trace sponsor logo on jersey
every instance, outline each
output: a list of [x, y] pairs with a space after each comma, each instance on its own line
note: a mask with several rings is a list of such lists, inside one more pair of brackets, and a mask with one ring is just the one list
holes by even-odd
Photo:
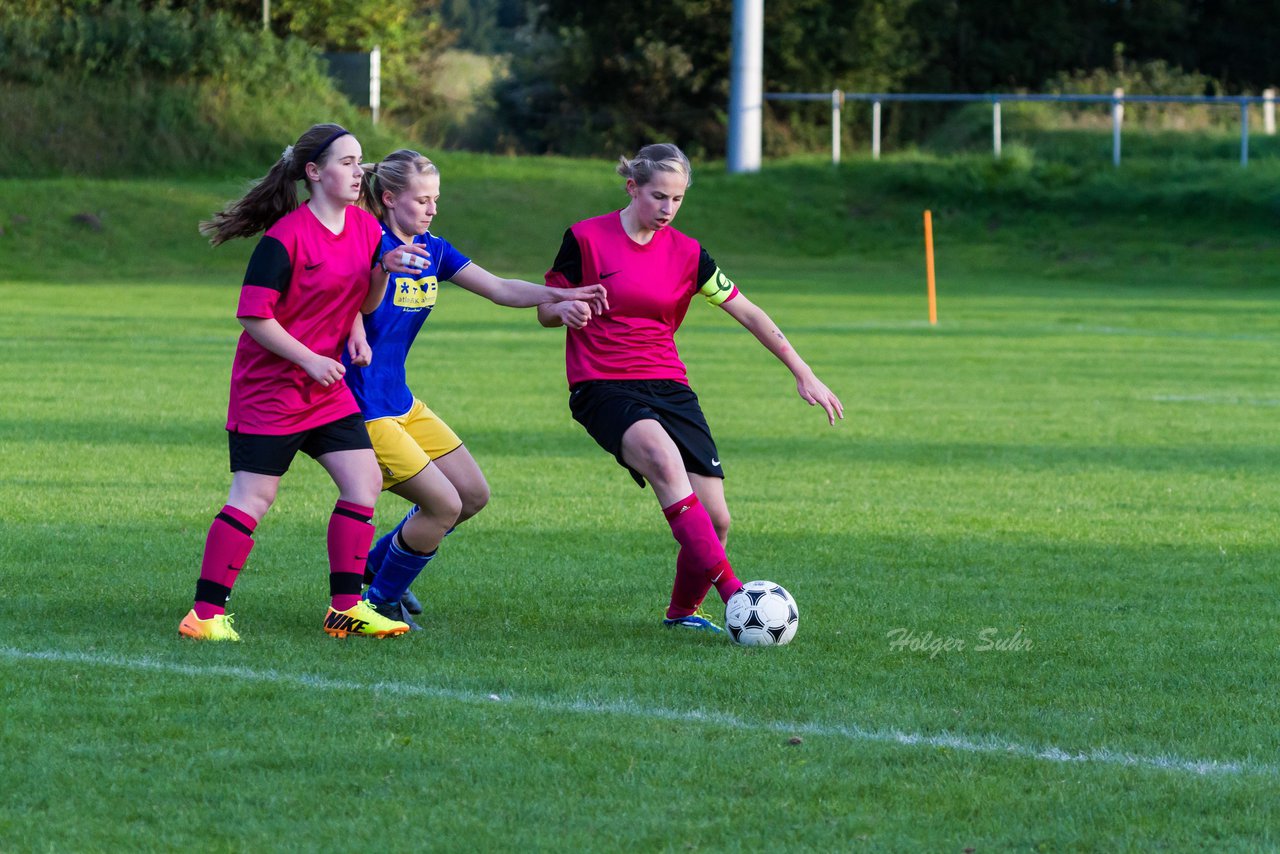
[[438, 279], [433, 275], [413, 279], [408, 277], [397, 277], [394, 284], [395, 290], [393, 297], [394, 305], [409, 310], [420, 310], [433, 307], [436, 303], [438, 295]]

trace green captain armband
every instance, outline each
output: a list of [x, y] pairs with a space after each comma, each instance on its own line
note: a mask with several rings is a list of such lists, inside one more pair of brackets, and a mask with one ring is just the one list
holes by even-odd
[[715, 271], [701, 287], [699, 291], [706, 299], [708, 303], [714, 306], [719, 306], [733, 294], [736, 286], [717, 266]]

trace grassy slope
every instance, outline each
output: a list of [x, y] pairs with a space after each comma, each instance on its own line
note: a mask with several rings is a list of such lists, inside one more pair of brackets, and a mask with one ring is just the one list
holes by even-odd
[[[313, 627], [324, 561], [317, 537], [330, 489], [314, 466], [298, 465], [237, 593], [248, 644], [235, 650], [170, 645], [211, 511], [226, 483], [219, 419], [235, 326], [228, 316], [247, 245], [206, 252], [190, 225], [234, 184], [0, 184], [5, 205], [99, 204], [107, 230], [30, 256], [6, 212], [0, 309], [6, 317], [3, 440], [0, 624], [5, 647], [88, 656], [84, 664], [6, 659], [1, 728], [8, 763], [0, 828], [24, 849], [319, 847], [356, 817], [412, 847], [685, 849], [1145, 848], [1276, 847], [1275, 597], [1277, 274], [1265, 265], [1275, 217], [1227, 172], [1189, 175], [1234, 201], [1215, 210], [1184, 204], [1190, 191], [1137, 177], [1102, 206], [1109, 175], [1065, 198], [998, 185], [986, 193], [941, 192], [970, 178], [968, 165], [898, 163], [840, 170], [794, 164], [753, 179], [701, 174], [682, 220], [769, 309], [850, 406], [850, 421], [830, 432], [792, 398], [784, 374], [720, 317], [695, 307], [681, 344], [722, 445], [730, 449], [735, 554], [745, 575], [777, 577], [796, 593], [804, 613], [800, 639], [788, 650], [762, 655], [652, 632], [671, 549], [650, 500], [580, 437], [563, 412], [557, 341], [519, 316], [451, 292], [411, 370], [483, 462], [495, 487], [494, 505], [452, 541], [432, 587], [433, 625], [408, 656], [401, 646], [327, 644]], [[494, 269], [537, 276], [567, 222], [620, 199], [607, 165], [447, 156], [442, 232]], [[832, 734], [840, 726], [962, 736], [1032, 746], [1246, 762], [1244, 774], [1207, 775], [876, 743]], [[1027, 654], [911, 654], [887, 648], [893, 627], [969, 639], [986, 626], [1034, 640]], [[924, 328], [918, 217], [924, 204], [937, 210], [943, 326]], [[180, 671], [217, 666], [330, 680], [319, 687]], [[106, 584], [130, 630], [85, 611]], [[353, 723], [365, 731], [363, 765], [343, 763]], [[106, 655], [175, 669], [156, 672], [88, 663]], [[374, 697], [339, 681], [394, 682]], [[31, 613], [56, 627], [32, 636]], [[699, 709], [741, 722], [696, 719]]]
[[[1177, 257], [1177, 265], [1219, 269], [1230, 281], [1270, 283], [1265, 270], [1247, 271], [1259, 252], [1275, 246], [1275, 220], [1280, 211], [1280, 166], [1269, 161], [1244, 169], [1227, 162], [1134, 161], [1118, 171], [1103, 163], [1088, 167], [1014, 157], [998, 164], [983, 156], [941, 160], [917, 155], [879, 164], [860, 159], [833, 170], [814, 160], [772, 165], [757, 176], [727, 176], [716, 163], [699, 169], [680, 224], [723, 259], [749, 265], [756, 258], [850, 259], [906, 270], [921, 254], [921, 210], [934, 209], [941, 271], [953, 260], [957, 268], [1017, 270], [1042, 275], [1105, 277], [1114, 267], [1126, 281], [1167, 283], [1174, 271], [1172, 247], [1191, 247], [1197, 252]], [[107, 181], [79, 179], [0, 181], [0, 281], [46, 281], [91, 274], [92, 280], [153, 279], [236, 283], [251, 247], [246, 241], [215, 252], [206, 249], [195, 228], [200, 219], [243, 190], [253, 175], [237, 179]], [[626, 201], [609, 162], [586, 164], [558, 158], [518, 158], [431, 152], [443, 169], [442, 213], [435, 229], [494, 270], [539, 276], [554, 254], [565, 225]], [[97, 233], [71, 220], [86, 211], [100, 218], [104, 228]], [[747, 280], [750, 272], [732, 266], [729, 272]]]

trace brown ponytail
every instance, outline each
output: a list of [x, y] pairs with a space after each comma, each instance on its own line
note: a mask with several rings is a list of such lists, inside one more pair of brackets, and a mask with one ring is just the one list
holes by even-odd
[[327, 159], [330, 143], [349, 132], [335, 123], [316, 124], [302, 134], [294, 145], [286, 147], [280, 158], [263, 177], [242, 197], [200, 224], [200, 231], [216, 246], [234, 238], [251, 237], [264, 231], [281, 218], [300, 206], [296, 184], [306, 178], [305, 167], [311, 161], [322, 167]]

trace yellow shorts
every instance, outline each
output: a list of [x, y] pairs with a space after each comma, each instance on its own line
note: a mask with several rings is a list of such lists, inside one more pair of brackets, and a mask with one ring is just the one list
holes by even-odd
[[381, 418], [365, 422], [383, 477], [383, 489], [387, 489], [412, 478], [424, 469], [432, 459], [438, 458], [462, 446], [462, 440], [421, 401], [415, 398], [412, 408], [403, 416]]

